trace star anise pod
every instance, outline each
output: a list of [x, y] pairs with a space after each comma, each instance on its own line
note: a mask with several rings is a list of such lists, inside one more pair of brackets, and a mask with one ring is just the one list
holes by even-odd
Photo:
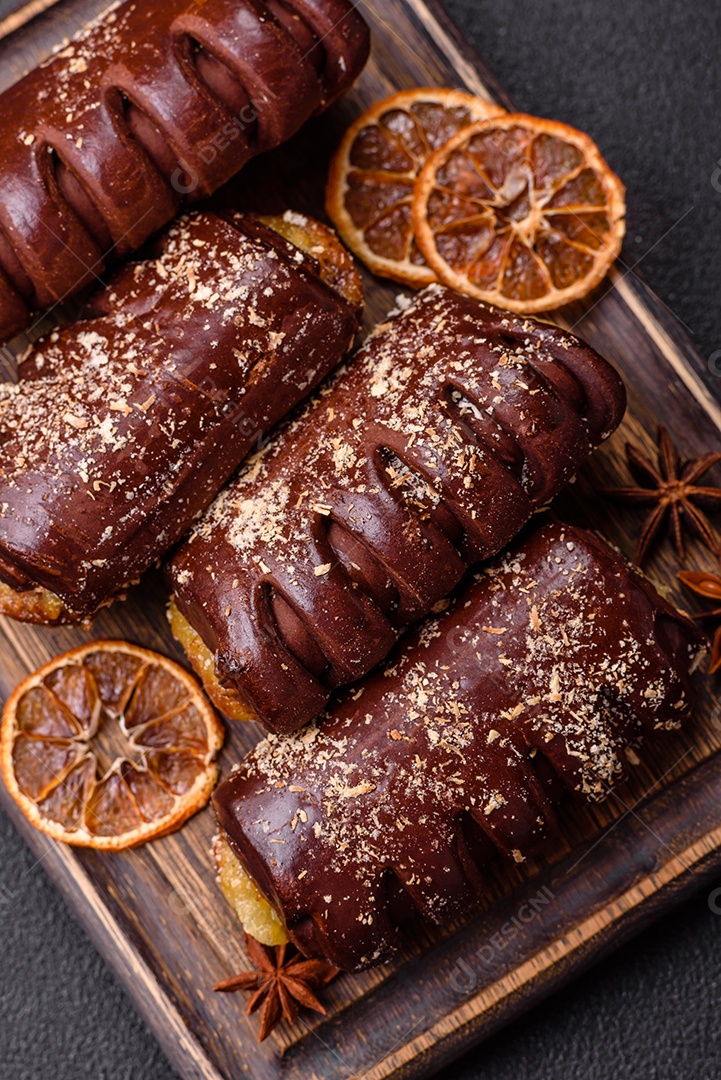
[[[721, 576], [704, 571], [684, 572], [678, 574], [679, 580], [698, 595], [721, 603]], [[721, 624], [717, 629], [713, 638], [709, 661], [709, 673], [714, 674], [721, 669]], [[692, 616], [694, 619], [701, 620], [709, 618], [721, 618], [721, 605], [720, 607]]]
[[630, 470], [640, 486], [605, 490], [606, 495], [631, 503], [651, 505], [656, 504], [644, 523], [635, 555], [635, 562], [640, 566], [669, 514], [679, 558], [683, 561], [686, 555], [683, 531], [683, 524], [691, 525], [701, 540], [717, 555], [721, 550], [721, 540], [700, 506], [721, 507], [721, 487], [699, 486], [697, 482], [715, 464], [721, 460], [721, 453], [712, 453], [683, 463], [664, 426], [658, 428], [658, 466], [631, 444], [625, 446]]
[[245, 1006], [248, 1016], [260, 1009], [260, 1026], [258, 1041], [263, 1042], [283, 1018], [291, 1025], [296, 1023], [300, 1005], [326, 1015], [326, 1010], [313, 991], [323, 988], [339, 973], [338, 969], [321, 960], [306, 959], [295, 949], [286, 945], [270, 947], [261, 944], [246, 933], [245, 938], [246, 951], [255, 970], [242, 973], [218, 984], [214, 989], [220, 992], [253, 991]]

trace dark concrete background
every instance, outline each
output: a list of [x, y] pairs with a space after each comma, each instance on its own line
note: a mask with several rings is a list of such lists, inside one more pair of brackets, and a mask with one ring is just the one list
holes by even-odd
[[[629, 233], [624, 258], [628, 266], [640, 260], [638, 269], [672, 311], [685, 323], [703, 357], [700, 368], [721, 397], [721, 379], [712, 375], [706, 359], [721, 347], [718, 307], [721, 278], [721, 182], [712, 179], [721, 151], [721, 10], [717, 0], [697, 0], [693, 5], [672, 0], [495, 0], [445, 0], [449, 10], [522, 109], [573, 123], [592, 134], [629, 189]], [[444, 1073], [448, 1080], [674, 1080], [678, 1077], [711, 1080], [721, 1077], [721, 915], [713, 913], [704, 893]], [[173, 1073], [134, 1010], [7, 821], [0, 814], [0, 1080], [172, 1080]], [[17, 3], [0, 0], [0, 16]], [[7, 888], [15, 894], [12, 902], [2, 902]]]

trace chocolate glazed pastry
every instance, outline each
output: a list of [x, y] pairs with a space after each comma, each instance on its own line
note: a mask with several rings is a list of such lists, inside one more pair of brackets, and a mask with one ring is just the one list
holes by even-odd
[[402, 313], [378, 329], [351, 365], [232, 482], [173, 558], [171, 570], [176, 596], [170, 612], [173, 628], [220, 709], [239, 720], [255, 716], [271, 730], [288, 733], [312, 719], [325, 705], [333, 689], [357, 679], [383, 659], [404, 627], [427, 614], [457, 583], [468, 566], [501, 551], [537, 509], [557, 494], [589, 454], [619, 423], [625, 407], [625, 390], [615, 371], [589, 347], [556, 328], [496, 310], [437, 286], [429, 287]]
[[329, 228], [290, 213], [283, 219], [228, 218], [197, 213], [179, 220], [157, 244], [156, 257], [124, 268], [94, 300], [90, 318], [55, 333], [34, 347], [20, 365], [20, 383], [0, 384], [0, 612], [29, 621], [47, 623], [83, 620], [120, 593], [186, 532], [262, 434], [270, 428], [340, 361], [356, 335], [362, 293], [353, 262]]
[[400, 944], [399, 923], [414, 913], [441, 925], [463, 914], [484, 893], [484, 864], [496, 853], [519, 864], [559, 831], [553, 810], [566, 790], [582, 800], [601, 800], [623, 775], [638, 743], [679, 727], [690, 711], [690, 672], [703, 641], [696, 627], [661, 599], [649, 582], [595, 535], [553, 522], [537, 528], [524, 543], [482, 573], [442, 617], [430, 620], [407, 641], [388, 667], [365, 680], [317, 724], [295, 736], [269, 736], [216, 791], [214, 802], [221, 831], [219, 847], [227, 844], [282, 919], [290, 939], [305, 953], [351, 971], [389, 959]]
[[122, 258], [138, 248], [151, 234], [174, 217], [184, 197], [199, 199], [218, 189], [252, 157], [285, 141], [314, 113], [324, 108], [351, 85], [365, 64], [369, 49], [369, 30], [351, 0], [203, 0], [202, 4], [179, 0], [155, 0], [145, 3], [124, 3], [0, 97], [0, 342], [26, 327], [32, 314], [74, 293], [103, 270], [108, 254]]

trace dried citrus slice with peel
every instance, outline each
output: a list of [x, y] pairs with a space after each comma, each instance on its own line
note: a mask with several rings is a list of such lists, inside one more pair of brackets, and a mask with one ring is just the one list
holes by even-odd
[[207, 803], [217, 780], [216, 757], [223, 741], [224, 728], [193, 677], [179, 665], [158, 654], [124, 642], [95, 641], [57, 657], [21, 683], [7, 701], [3, 714], [0, 747], [2, 774], [6, 787], [30, 822], [51, 837], [75, 845], [115, 851], [134, 846], [174, 830]]
[[442, 282], [485, 301], [521, 314], [549, 310], [583, 297], [602, 280], [619, 253], [625, 230], [625, 189], [588, 136], [567, 125], [522, 114], [505, 114], [459, 132], [427, 160], [416, 185], [412, 208], [413, 226], [421, 251]]
[[460, 130], [477, 121], [502, 114], [501, 108], [464, 91], [439, 88], [418, 88], [397, 93], [375, 104], [349, 128], [331, 164], [326, 197], [327, 212], [346, 243], [373, 272], [413, 287], [420, 287], [436, 280], [435, 273], [429, 268], [414, 239], [411, 221], [411, 202], [418, 173], [431, 154]]

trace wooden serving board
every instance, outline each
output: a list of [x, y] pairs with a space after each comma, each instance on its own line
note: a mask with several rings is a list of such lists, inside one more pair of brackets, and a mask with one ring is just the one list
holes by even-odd
[[[27, 825], [3, 790], [0, 800], [129, 993], [182, 1078], [294, 1078], [399, 1077], [427, 1075], [620, 942], [721, 869], [721, 722], [710, 681], [699, 675], [699, 707], [690, 731], [647, 753], [633, 780], [600, 807], [564, 814], [564, 841], [522, 873], [495, 865], [489, 871], [487, 893], [463, 923], [439, 933], [415, 927], [402, 956], [393, 965], [358, 976], [339, 977], [326, 991], [327, 1019], [305, 1013], [295, 1029], [279, 1028], [261, 1048], [256, 1045], [256, 1020], [245, 1017], [242, 997], [214, 995], [215, 982], [248, 967], [237, 924], [216, 888], [209, 852], [214, 820], [206, 809], [179, 833], [132, 852], [111, 856], [54, 845]], [[627, 437], [653, 451], [653, 435], [660, 420], [689, 457], [721, 445], [721, 408], [698, 378], [692, 346], [662, 304], [620, 262], [601, 292], [563, 314], [563, 319], [620, 368], [629, 386], [630, 409], [622, 431], [596, 456], [560, 504], [565, 515], [592, 525], [631, 555], [639, 525], [638, 516], [594, 494], [598, 486], [628, 482], [622, 447]], [[362, 6], [375, 34], [371, 62], [355, 90], [328, 114], [312, 122], [291, 145], [251, 165], [216, 201], [259, 209], [294, 209], [320, 214], [328, 153], [352, 118], [374, 100], [400, 88], [432, 84], [461, 86], [507, 105], [511, 104], [433, 0], [365, 0]], [[59, 652], [94, 637], [123, 637], [179, 657], [165, 620], [162, 584], [151, 576], [127, 601], [100, 615], [92, 630], [28, 628], [0, 620], [0, 692], [5, 696], [26, 674]], [[0, 89], [6, 87], [103, 7], [103, 0], [66, 0], [0, 43]], [[677, 561], [670, 544], [664, 544], [648, 565], [649, 573], [682, 606], [691, 601], [676, 584]], [[223, 757], [224, 774], [257, 741], [259, 728], [234, 724]], [[368, 277], [367, 327], [387, 312], [398, 289]], [[687, 567], [713, 568], [710, 553], [691, 542]]]

